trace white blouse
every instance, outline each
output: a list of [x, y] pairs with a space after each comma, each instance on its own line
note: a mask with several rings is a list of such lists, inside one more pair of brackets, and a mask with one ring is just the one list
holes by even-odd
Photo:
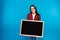
[[34, 20], [36, 14], [34, 14], [36, 13], [32, 14], [33, 20]]

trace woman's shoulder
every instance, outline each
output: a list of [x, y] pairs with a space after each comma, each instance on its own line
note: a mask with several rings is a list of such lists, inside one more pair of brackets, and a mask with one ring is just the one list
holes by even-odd
[[35, 14], [38, 16], [40, 16], [40, 14]]
[[27, 14], [30, 15], [31, 15], [31, 13]]

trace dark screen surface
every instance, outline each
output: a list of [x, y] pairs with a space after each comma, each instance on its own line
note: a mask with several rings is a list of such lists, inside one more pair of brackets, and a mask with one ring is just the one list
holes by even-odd
[[26, 21], [22, 21], [22, 25], [21, 34], [26, 34], [31, 35], [42, 36], [42, 34], [43, 22], [36, 22]]

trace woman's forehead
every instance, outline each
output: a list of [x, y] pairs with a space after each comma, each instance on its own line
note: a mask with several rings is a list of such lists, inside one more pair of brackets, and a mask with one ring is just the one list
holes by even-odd
[[35, 8], [33, 6], [30, 8]]

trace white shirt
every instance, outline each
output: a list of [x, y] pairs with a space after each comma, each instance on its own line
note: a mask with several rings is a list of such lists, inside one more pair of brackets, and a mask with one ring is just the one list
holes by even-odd
[[34, 14], [36, 13], [32, 14], [33, 20], [34, 20], [36, 14]]

